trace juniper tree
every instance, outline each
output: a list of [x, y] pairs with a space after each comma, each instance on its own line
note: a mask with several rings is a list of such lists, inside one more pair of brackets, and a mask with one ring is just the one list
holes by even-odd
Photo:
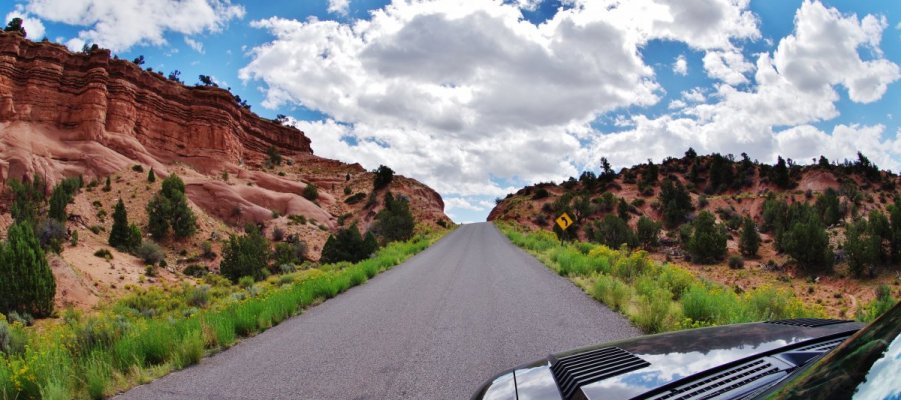
[[31, 314], [37, 317], [46, 317], [52, 313], [56, 284], [42, 248], [34, 234], [30, 222], [16, 222], [9, 228], [6, 241], [0, 243], [0, 313], [7, 314], [12, 311]]
[[221, 274], [234, 282], [245, 276], [250, 276], [257, 280], [263, 277], [263, 270], [268, 266], [268, 262], [270, 255], [269, 243], [259, 230], [253, 227], [242, 236], [231, 235], [228, 242], [223, 249], [223, 257], [220, 267]]
[[130, 233], [126, 209], [121, 197], [115, 206], [113, 214], [113, 222], [108, 241], [110, 245], [120, 250], [126, 250], [129, 248], [130, 240]]
[[716, 223], [715, 217], [710, 213], [702, 210], [691, 224], [691, 234], [685, 248], [691, 255], [693, 262], [704, 264], [711, 263], [722, 260], [726, 253], [726, 243], [727, 239], [726, 234], [722, 226]]
[[738, 243], [739, 251], [740, 249], [742, 255], [746, 257], [757, 257], [757, 251], [760, 247], [760, 233], [757, 232], [757, 226], [751, 218], [746, 217], [741, 228], [741, 239]]

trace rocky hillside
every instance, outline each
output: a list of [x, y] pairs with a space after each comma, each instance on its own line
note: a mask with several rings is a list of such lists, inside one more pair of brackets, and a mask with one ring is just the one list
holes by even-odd
[[[111, 191], [92, 186], [80, 192], [69, 209], [68, 232], [78, 232], [79, 242], [50, 257], [63, 303], [90, 305], [126, 285], [151, 284], [156, 280], [181, 280], [180, 271], [193, 262], [216, 270], [218, 259], [197, 260], [200, 244], [210, 240], [217, 252], [222, 240], [248, 222], [264, 226], [265, 233], [279, 229], [286, 235], [296, 234], [308, 244], [308, 258], [316, 260], [328, 234], [353, 223], [366, 230], [383, 206], [383, 195], [387, 191], [407, 197], [417, 223], [428, 225], [449, 223], [440, 194], [414, 179], [396, 176], [387, 188], [373, 191], [373, 174], [357, 164], [348, 164], [315, 156], [309, 139], [298, 129], [257, 116], [228, 91], [214, 86], [188, 86], [128, 61], [111, 57], [109, 50], [97, 49], [84, 53], [71, 53], [64, 46], [47, 42], [32, 42], [15, 33], [0, 33], [0, 184], [4, 188], [0, 200], [0, 233], [10, 225], [8, 181], [44, 176], [49, 188], [67, 177], [82, 176], [85, 183], [111, 181]], [[134, 256], [113, 251], [112, 261], [92, 256], [97, 249], [105, 246], [114, 205], [119, 198], [124, 199], [130, 220], [142, 225], [147, 221], [145, 205], [161, 184], [146, 181], [150, 169], [160, 178], [175, 172], [184, 180], [190, 204], [198, 218], [198, 232], [188, 241], [164, 243], [169, 267], [158, 277], [145, 279], [143, 266]], [[308, 185], [315, 185], [318, 193], [313, 196], [303, 194]]]
[[[857, 160], [838, 163], [822, 158], [813, 164], [803, 166], [781, 159], [778, 165], [768, 165], [742, 157], [715, 155], [698, 156], [691, 149], [682, 159], [670, 158], [659, 164], [648, 163], [614, 171], [608, 168], [597, 175], [589, 172], [560, 183], [541, 183], [526, 187], [497, 201], [487, 220], [511, 221], [536, 229], [555, 230], [554, 218], [566, 211], [576, 222], [566, 234], [581, 240], [603, 241], [603, 237], [628, 237], [610, 227], [608, 215], [623, 220], [632, 231], [632, 246], [641, 246], [656, 258], [684, 264], [706, 277], [734, 286], [738, 291], [751, 287], [775, 284], [793, 288], [800, 297], [824, 304], [835, 316], [845, 315], [861, 298], [872, 299], [875, 286], [886, 283], [901, 295], [898, 259], [893, 257], [892, 233], [886, 232], [881, 243], [882, 260], [870, 261], [871, 267], [862, 277], [849, 270], [846, 243], [846, 228], [857, 221], [871, 219], [874, 211], [887, 220], [891, 218], [890, 210], [898, 197], [897, 188], [899, 177], [888, 171], [881, 171], [863, 155]], [[771, 227], [778, 218], [790, 218], [791, 211], [777, 215], [777, 204], [810, 206], [810, 210], [831, 220], [823, 223], [835, 266], [831, 271], [813, 274], [803, 270], [789, 252], [777, 247], [779, 229]], [[706, 265], [691, 262], [687, 241], [691, 221], [704, 211], [709, 212], [725, 233], [725, 251], [717, 261]], [[668, 224], [662, 193], [667, 186], [683, 186], [690, 202], [681, 221]], [[738, 266], [742, 229], [747, 216], [753, 221], [760, 236], [760, 247], [755, 256], [743, 255], [743, 267]], [[642, 235], [638, 226], [640, 221], [652, 220], [662, 227], [652, 240], [635, 240]], [[823, 292], [803, 283], [808, 279], [825, 284]], [[730, 258], [736, 259], [732, 269], [726, 266]]]

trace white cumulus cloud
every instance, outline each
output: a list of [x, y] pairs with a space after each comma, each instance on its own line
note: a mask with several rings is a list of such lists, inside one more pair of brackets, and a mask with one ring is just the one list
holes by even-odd
[[676, 59], [673, 64], [673, 72], [679, 75], [685, 76], [688, 72], [688, 66], [687, 61], [684, 55], [679, 55]]
[[598, 134], [588, 125], [603, 114], [630, 106], [655, 105], [663, 94], [652, 69], [642, 59], [640, 48], [652, 39], [676, 40], [700, 50], [732, 49], [731, 40], [759, 38], [755, 18], [744, 1], [701, 0], [690, 4], [683, 2], [662, 5], [650, 0], [638, 0], [605, 5], [600, 2], [576, 2], [537, 26], [523, 18], [522, 9], [534, 2], [444, 0], [415, 2], [398, 0], [372, 13], [370, 19], [344, 22], [313, 19], [301, 21], [276, 17], [252, 22], [257, 27], [271, 32], [273, 39], [250, 50], [252, 60], [240, 72], [241, 79], [265, 83], [265, 108], [298, 104], [323, 112], [332, 119], [321, 122], [300, 122], [300, 127], [312, 138], [317, 154], [360, 162], [368, 168], [387, 163], [400, 173], [420, 179], [450, 199], [476, 195], [502, 196], [512, 189], [496, 182], [555, 180], [579, 173], [586, 164], [597, 164], [584, 144]]
[[[592, 145], [593, 151], [609, 153], [612, 162], [627, 165], [643, 161], [649, 156], [659, 159], [672, 154], [672, 149], [693, 147], [700, 152], [746, 153], [762, 161], [771, 162], [780, 154], [804, 161], [821, 154], [833, 159], [854, 159], [859, 150], [883, 167], [898, 168], [901, 143], [897, 137], [884, 138], [884, 126], [877, 123], [866, 125], [836, 125], [830, 133], [822, 131], [811, 124], [832, 119], [840, 115], [835, 103], [840, 99], [835, 86], [846, 86], [851, 101], [864, 103], [876, 100], [884, 94], [888, 84], [899, 79], [898, 66], [882, 57], [877, 46], [885, 25], [878, 17], [867, 15], [863, 19], [843, 14], [818, 2], [805, 1], [796, 13], [794, 33], [782, 39], [773, 54], [763, 53], [758, 55], [753, 80], [746, 78], [753, 86], [741, 91], [727, 83], [718, 85], [709, 97], [717, 102], [697, 104], [681, 109], [681, 115], [667, 115], [657, 118], [635, 117], [633, 129], [597, 137]], [[862, 61], [859, 53], [864, 47], [877, 57]], [[682, 96], [703, 99], [702, 93], [687, 92]]]
[[193, 39], [189, 37], [185, 37], [184, 40], [187, 45], [194, 50], [199, 53], [203, 54], [204, 52], [203, 43], [199, 41]]
[[84, 43], [93, 43], [115, 51], [124, 51], [137, 44], [162, 45], [166, 43], [164, 35], [168, 31], [191, 35], [207, 31], [216, 32], [221, 30], [230, 20], [243, 17], [245, 13], [243, 6], [232, 4], [227, 0], [29, 0], [25, 8], [28, 12], [45, 20], [90, 27], [79, 32], [77, 37], [71, 39], [66, 43], [70, 48], [79, 49]]
[[328, 0], [328, 5], [327, 12], [332, 13], [343, 15], [347, 15], [349, 10], [350, 0]]
[[[884, 17], [845, 15], [818, 2], [805, 1], [796, 13], [794, 33], [780, 40], [772, 52], [747, 56], [737, 44], [746, 40], [761, 40], [756, 17], [747, 8], [748, 2], [704, 0], [666, 4], [651, 1], [597, 2], [575, 0], [544, 23], [535, 25], [522, 18], [520, 2], [444, 0], [421, 2], [396, 1], [372, 14], [370, 19], [349, 22], [273, 18], [252, 23], [272, 33], [274, 39], [251, 50], [252, 61], [239, 73], [242, 80], [265, 82], [266, 107], [300, 104], [329, 115], [328, 121], [297, 123], [311, 138], [318, 154], [360, 162], [369, 169], [383, 162], [436, 188], [449, 200], [448, 210], [473, 211], [491, 208], [480, 196], [499, 197], [513, 189], [497, 182], [535, 182], [575, 176], [605, 155], [618, 167], [676, 154], [674, 150], [692, 146], [700, 152], [746, 153], [767, 162], [779, 154], [802, 160], [821, 154], [834, 159], [853, 158], [859, 150], [884, 167], [895, 167], [901, 140], [884, 137], [884, 125], [839, 125], [825, 133], [812, 125], [838, 117], [836, 85], [846, 86], [852, 102], [869, 102], [881, 97], [890, 83], [898, 80], [898, 66], [884, 58], [878, 42], [887, 26]], [[666, 104], [671, 113], [656, 117], [617, 111], [655, 105], [665, 93], [641, 55], [643, 45], [654, 39], [677, 41], [702, 54], [706, 73], [719, 82], [711, 87], [694, 87]], [[613, 118], [619, 132], [600, 132], [590, 124], [599, 118]], [[684, 55], [673, 62], [675, 73], [688, 72]], [[812, 73], [829, 66], [835, 71]]]

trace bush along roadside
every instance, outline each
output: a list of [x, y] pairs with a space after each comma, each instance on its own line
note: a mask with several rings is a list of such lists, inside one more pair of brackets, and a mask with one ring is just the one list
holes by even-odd
[[218, 274], [208, 274], [195, 285], [187, 284], [136, 291], [111, 305], [88, 315], [66, 310], [58, 321], [46, 321], [36, 327], [26, 327], [18, 322], [10, 324], [0, 315], [0, 399], [99, 399], [196, 363], [204, 356], [231, 347], [238, 339], [261, 332], [300, 312], [304, 308], [326, 300], [385, 271], [427, 248], [448, 231], [418, 235], [408, 241], [391, 243], [369, 258], [354, 264], [343, 262], [270, 277], [263, 281], [242, 280], [235, 284]]
[[602, 245], [587, 243], [562, 243], [549, 231], [528, 232], [517, 226], [506, 223], [496, 223], [499, 229], [516, 245], [528, 251], [556, 273], [569, 279], [598, 301], [623, 314], [647, 334], [690, 328], [776, 319], [807, 317], [822, 317], [826, 314], [820, 306], [807, 306], [788, 292], [771, 287], [762, 287], [739, 294], [727, 287], [698, 278], [686, 269], [667, 263], [662, 264], [650, 259], [645, 251], [614, 250]]

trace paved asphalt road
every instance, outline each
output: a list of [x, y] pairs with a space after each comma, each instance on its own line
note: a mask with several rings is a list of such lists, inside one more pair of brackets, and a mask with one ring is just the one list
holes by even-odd
[[464, 225], [429, 249], [389, 271], [259, 335], [246, 340], [227, 351], [203, 360], [200, 364], [136, 388], [117, 398], [127, 399], [468, 399], [483, 382], [505, 369], [564, 350], [639, 334], [625, 319], [591, 299], [573, 284], [549, 271], [535, 259], [514, 246], [490, 223]]

